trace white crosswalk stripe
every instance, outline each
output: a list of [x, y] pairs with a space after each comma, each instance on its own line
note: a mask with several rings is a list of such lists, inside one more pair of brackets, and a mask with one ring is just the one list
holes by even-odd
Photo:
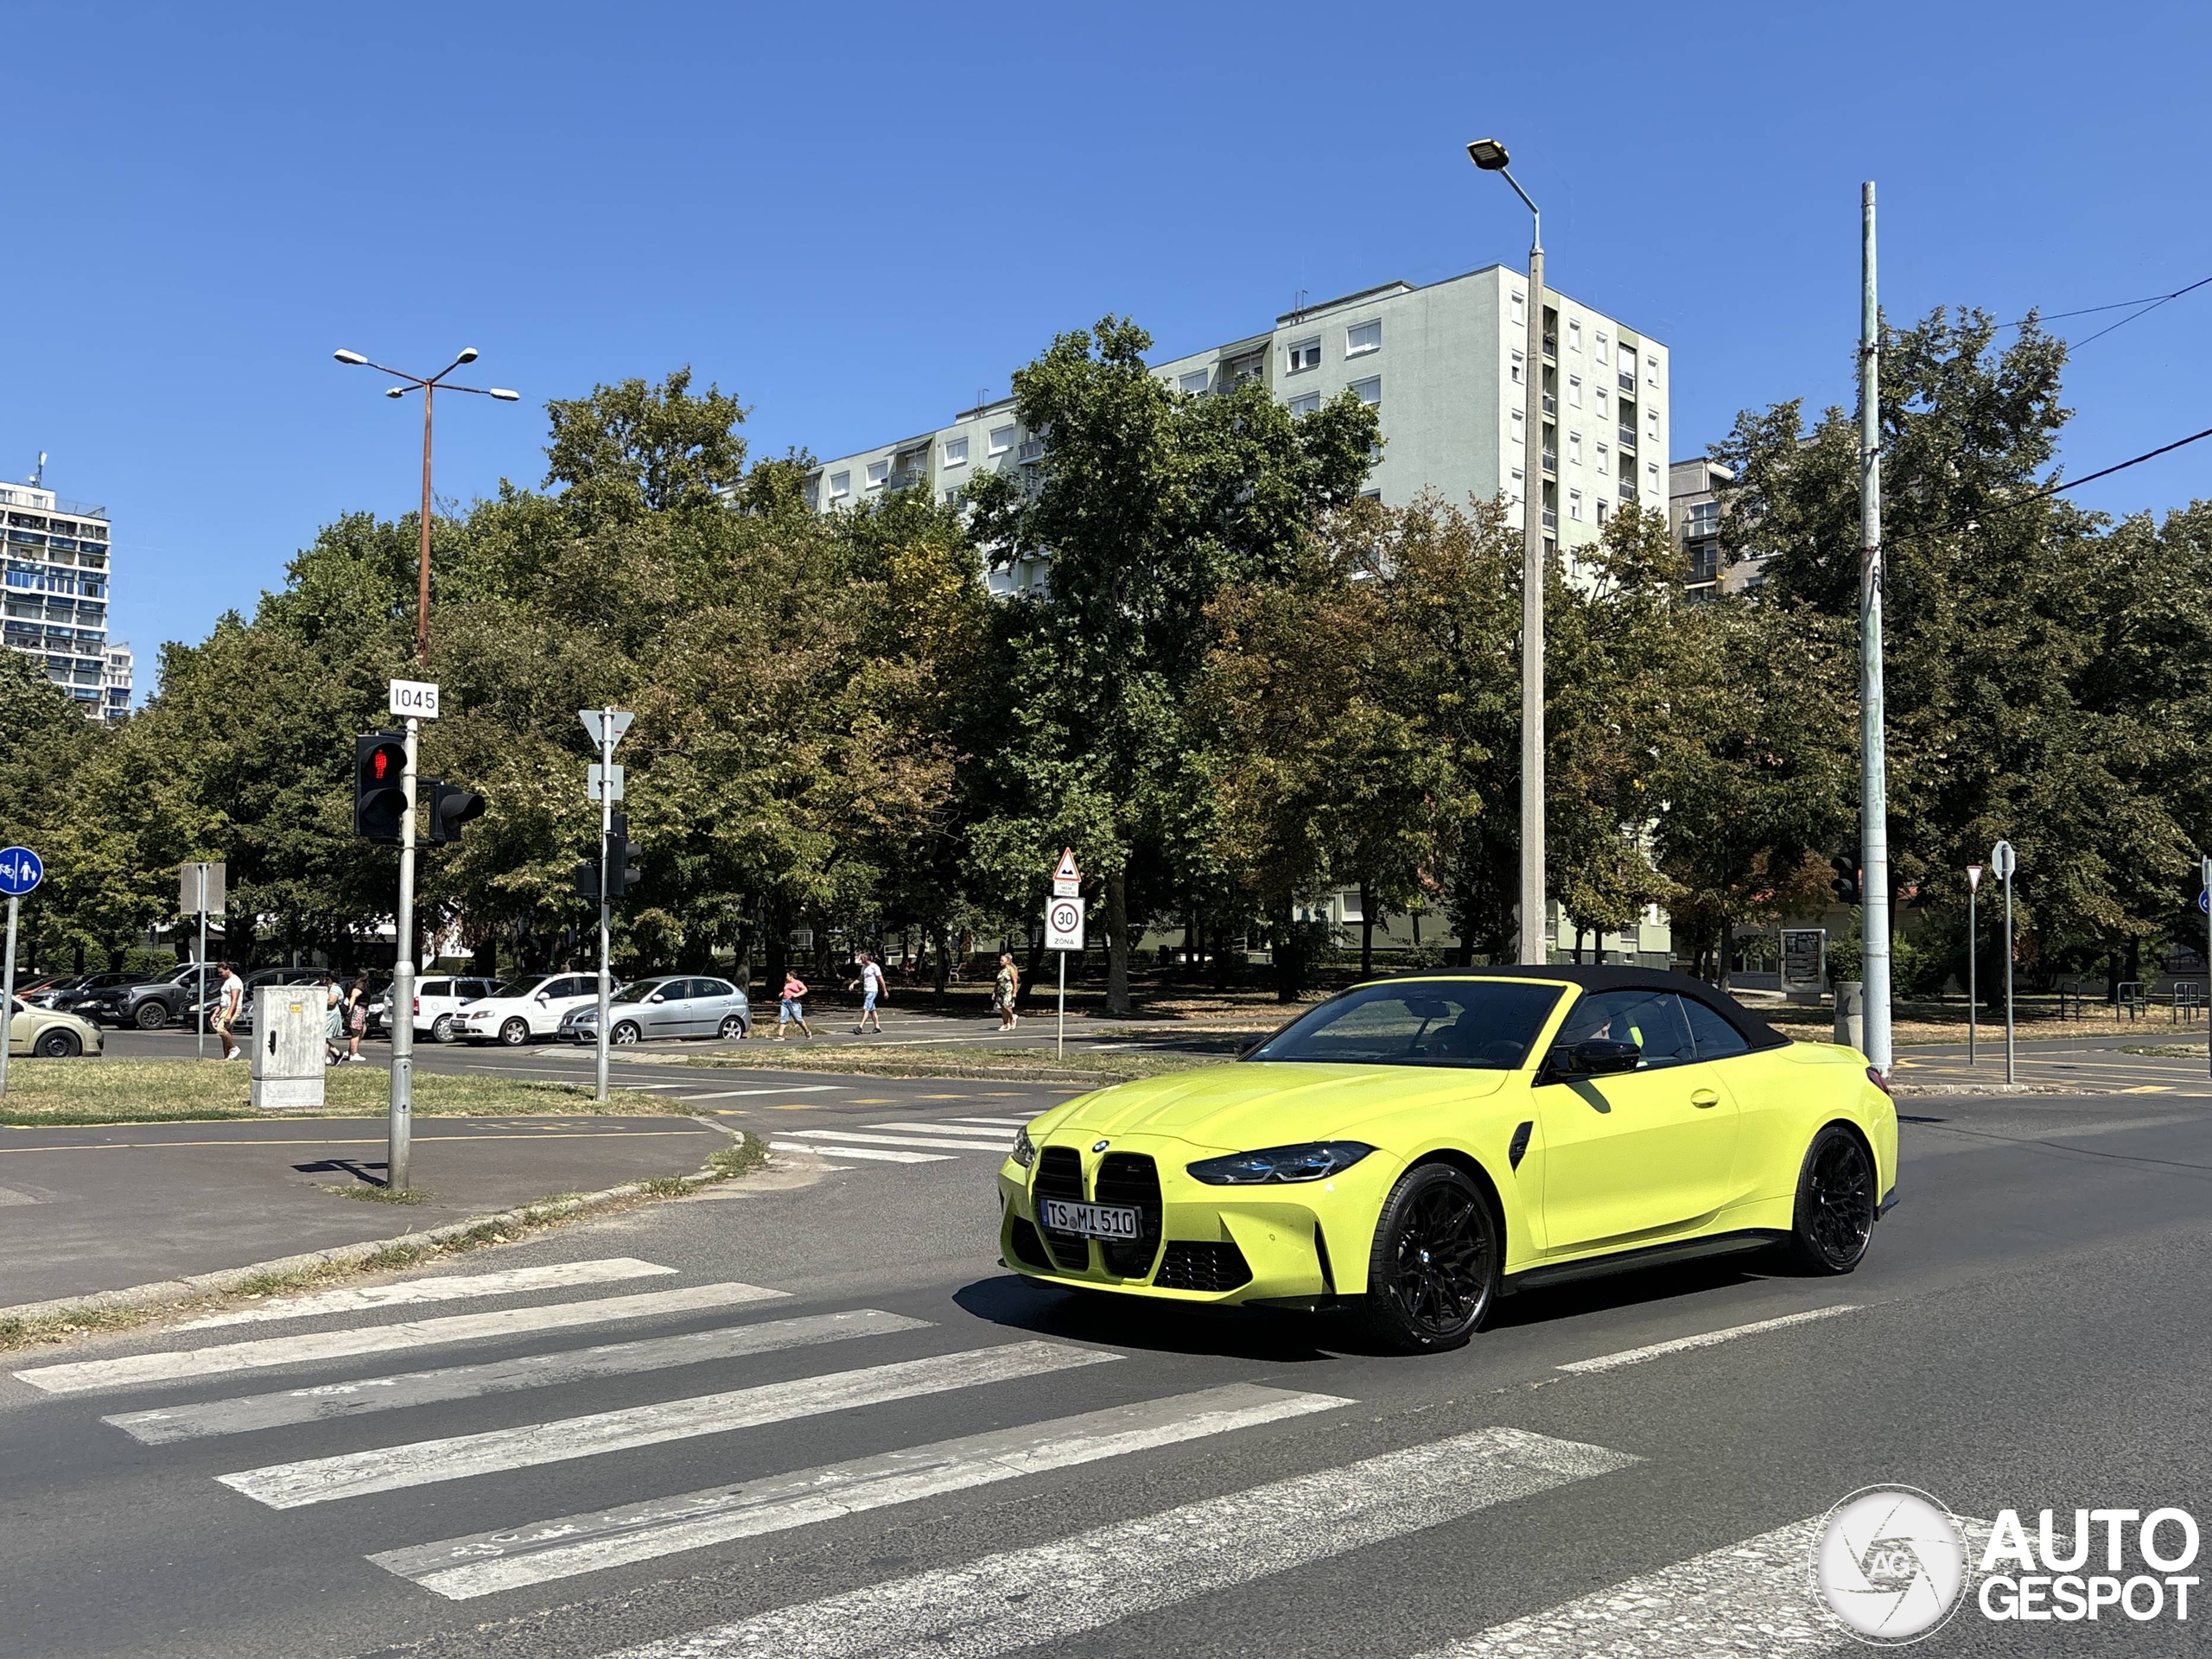
[[982, 1659], [1080, 1635], [1132, 1616], [1446, 1523], [1492, 1506], [1631, 1465], [1639, 1459], [1609, 1449], [1510, 1428], [1488, 1428], [1108, 1525], [1052, 1542], [995, 1554], [953, 1568], [933, 1570], [624, 1650], [620, 1659], [715, 1659], [716, 1655], [775, 1655], [779, 1659], [918, 1659], [925, 1655]]
[[785, 1292], [732, 1281], [611, 1298], [425, 1319], [225, 1344], [200, 1348], [37, 1367], [12, 1373], [17, 1380], [54, 1394], [157, 1382], [408, 1349], [735, 1306], [783, 1297]]
[[918, 1135], [893, 1135], [854, 1130], [800, 1130], [785, 1132], [787, 1138], [816, 1143], [841, 1151], [852, 1145], [893, 1147], [911, 1147], [1004, 1153], [1009, 1144], [1005, 1141]]
[[175, 1328], [185, 1331], [373, 1309], [386, 1306], [478, 1298], [675, 1274], [677, 1269], [632, 1258], [613, 1258], [524, 1268], [480, 1274], [419, 1278], [377, 1286], [340, 1288], [281, 1300], [252, 1308], [230, 1311], [188, 1322]]
[[837, 1156], [868, 1161], [911, 1164], [955, 1160], [950, 1155], [944, 1153], [913, 1151], [904, 1152], [857, 1146], [826, 1145], [803, 1141], [778, 1140], [771, 1141], [772, 1150], [805, 1152], [823, 1155], [833, 1153]]
[[287, 1509], [403, 1488], [594, 1456], [684, 1439], [1118, 1360], [1120, 1354], [1037, 1339], [571, 1418], [273, 1465], [219, 1476], [221, 1483], [272, 1508]]
[[989, 1132], [982, 1128], [946, 1121], [942, 1122], [873, 1122], [861, 1126], [868, 1130], [899, 1132], [910, 1134], [957, 1135], [978, 1147], [1003, 1149], [1012, 1145], [1012, 1132], [999, 1133]]
[[1336, 1396], [1239, 1384], [923, 1446], [879, 1456], [372, 1555], [375, 1563], [451, 1599], [466, 1599], [901, 1503], [1172, 1445], [1351, 1404]]
[[743, 1357], [797, 1347], [927, 1328], [930, 1322], [871, 1309], [859, 1309], [473, 1364], [380, 1376], [108, 1416], [102, 1420], [146, 1444], [160, 1444], [380, 1412]]

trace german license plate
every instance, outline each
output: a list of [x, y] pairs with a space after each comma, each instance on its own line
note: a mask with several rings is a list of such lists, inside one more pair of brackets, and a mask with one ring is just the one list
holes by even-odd
[[1072, 1202], [1047, 1198], [1041, 1201], [1043, 1226], [1050, 1231], [1111, 1241], [1136, 1241], [1140, 1236], [1139, 1216], [1135, 1207]]

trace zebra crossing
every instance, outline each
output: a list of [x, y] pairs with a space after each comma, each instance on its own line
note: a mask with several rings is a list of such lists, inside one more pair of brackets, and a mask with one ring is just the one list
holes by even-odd
[[[625, 1485], [625, 1457], [650, 1447], [863, 1410], [897, 1415], [931, 1396], [1007, 1400], [988, 1391], [1041, 1382], [1061, 1402], [1067, 1377], [1140, 1370], [1117, 1349], [992, 1330], [973, 1346], [899, 1355], [899, 1343], [942, 1347], [944, 1325], [873, 1306], [790, 1313], [774, 1288], [722, 1282], [232, 1340], [150, 1354], [25, 1367], [12, 1375], [48, 1395], [74, 1398], [180, 1385], [203, 1396], [107, 1412], [98, 1421], [159, 1455], [213, 1451], [220, 1501], [282, 1512], [389, 1495], [359, 1535], [359, 1564], [398, 1580], [432, 1606], [518, 1593], [665, 1561], [678, 1573], [695, 1552], [1308, 1419], [1340, 1421], [1360, 1403], [1346, 1395], [1243, 1379], [1057, 1414], [668, 1493]], [[1449, 1433], [1322, 1467], [620, 1649], [619, 1659], [702, 1659], [735, 1654], [910, 1659], [955, 1651], [976, 1659], [1062, 1641], [1376, 1545], [1394, 1543], [1565, 1487], [1623, 1476], [1646, 1460], [1637, 1453], [1509, 1426]], [[1850, 1638], [1809, 1593], [1806, 1562], [1821, 1517], [1812, 1516], [1506, 1623], [1395, 1649], [1393, 1659], [1727, 1654], [1760, 1659], [1847, 1649]], [[502, 1273], [431, 1275], [355, 1290], [276, 1299], [249, 1310], [252, 1325], [377, 1316], [419, 1305], [535, 1294], [673, 1274], [658, 1263], [616, 1257]], [[585, 1465], [620, 1501], [458, 1533], [438, 1524], [442, 1489], [555, 1464]], [[716, 1389], [577, 1414], [532, 1408], [542, 1390], [601, 1379], [651, 1377], [715, 1362]], [[373, 1374], [209, 1394], [204, 1380], [365, 1360]], [[274, 1430], [351, 1427], [344, 1447], [274, 1461], [252, 1456], [255, 1437]], [[568, 1339], [621, 1320], [735, 1313], [707, 1329], [576, 1343]], [[495, 1420], [470, 1433], [425, 1436], [405, 1428], [410, 1411], [474, 1403]], [[445, 1364], [374, 1372], [383, 1358], [433, 1346], [458, 1350]], [[467, 1344], [521, 1338], [546, 1344], [541, 1351], [470, 1360]], [[801, 1360], [805, 1375], [743, 1374], [775, 1356]], [[240, 1321], [226, 1317], [179, 1328], [184, 1334]]]
[[994, 1163], [1002, 1160], [1011, 1147], [1014, 1133], [1031, 1121], [1033, 1116], [950, 1117], [927, 1122], [894, 1120], [865, 1124], [855, 1129], [813, 1129], [779, 1131], [771, 1140], [771, 1150], [806, 1152], [830, 1160], [834, 1168], [845, 1160], [865, 1164], [913, 1165], [951, 1160], [963, 1154], [986, 1154]]

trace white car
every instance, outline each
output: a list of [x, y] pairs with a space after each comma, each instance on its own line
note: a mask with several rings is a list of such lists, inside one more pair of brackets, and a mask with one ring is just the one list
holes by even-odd
[[575, 1007], [596, 1004], [598, 986], [596, 975], [557, 975], [468, 1004], [457, 1020], [456, 1033], [474, 1041], [496, 1041], [509, 1046], [522, 1046], [534, 1037], [552, 1037], [558, 1033], [563, 1015]]
[[412, 1014], [413, 1029], [418, 1033], [428, 1033], [433, 1040], [442, 1043], [458, 1040], [463, 1030], [460, 1019], [463, 1007], [484, 998], [505, 995], [509, 988], [503, 982], [479, 977], [455, 977], [436, 975], [419, 978], [416, 983]]

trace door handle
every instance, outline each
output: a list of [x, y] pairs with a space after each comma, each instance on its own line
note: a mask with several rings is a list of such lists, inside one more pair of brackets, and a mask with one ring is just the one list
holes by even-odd
[[1717, 1092], [1709, 1089], [1700, 1089], [1693, 1092], [1690, 1097], [1691, 1103], [1694, 1106], [1702, 1109], [1710, 1108], [1719, 1104], [1719, 1097]]

